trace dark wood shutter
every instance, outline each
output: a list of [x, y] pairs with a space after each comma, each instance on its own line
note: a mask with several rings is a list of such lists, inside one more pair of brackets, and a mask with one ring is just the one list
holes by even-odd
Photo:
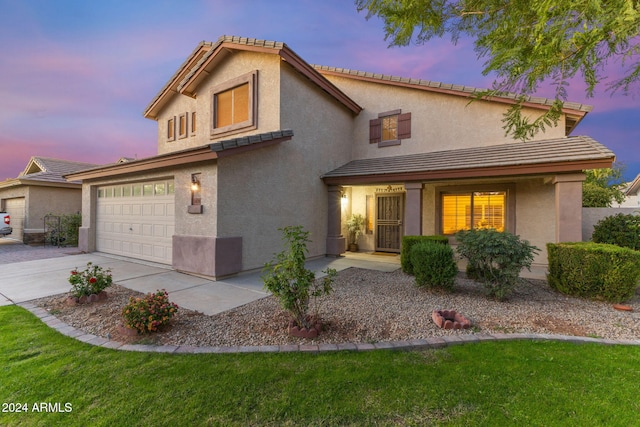
[[381, 142], [382, 124], [382, 120], [378, 118], [379, 119], [374, 119], [370, 120], [370, 143], [377, 143]]
[[398, 115], [398, 139], [403, 140], [401, 139], [406, 139], [411, 138], [411, 112], [407, 113]]

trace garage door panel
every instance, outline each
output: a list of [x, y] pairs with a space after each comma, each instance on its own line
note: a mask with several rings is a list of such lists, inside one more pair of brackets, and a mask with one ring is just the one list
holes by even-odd
[[18, 198], [6, 199], [5, 204], [6, 211], [10, 216], [10, 224], [13, 230], [9, 237], [13, 239], [22, 240], [23, 238], [23, 234], [25, 215], [25, 198], [23, 197]]
[[[116, 188], [112, 194], [134, 194], [129, 196], [123, 196], [112, 198], [98, 196], [96, 250], [111, 253], [153, 261], [167, 264], [171, 264], [172, 250], [172, 237], [175, 229], [174, 194], [149, 194], [149, 187], [158, 192], [168, 188], [167, 181], [160, 181], [160, 186], [153, 182], [151, 188], [145, 183], [147, 192], [142, 194], [132, 191], [120, 191]], [[101, 193], [99, 188], [98, 194], [109, 194], [106, 187], [101, 187], [105, 190]]]

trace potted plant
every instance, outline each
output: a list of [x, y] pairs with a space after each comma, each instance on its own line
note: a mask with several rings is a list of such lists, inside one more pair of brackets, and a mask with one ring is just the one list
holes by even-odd
[[354, 252], [358, 252], [358, 245], [357, 243], [358, 239], [362, 233], [362, 230], [365, 223], [365, 219], [363, 215], [359, 214], [353, 214], [347, 221], [346, 223], [349, 234], [349, 251]]

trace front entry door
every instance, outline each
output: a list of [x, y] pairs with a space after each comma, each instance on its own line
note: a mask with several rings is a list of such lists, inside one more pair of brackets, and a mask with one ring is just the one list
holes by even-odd
[[403, 194], [381, 194], [377, 196], [376, 231], [376, 251], [399, 252], [403, 233], [403, 223], [402, 225], [404, 203]]

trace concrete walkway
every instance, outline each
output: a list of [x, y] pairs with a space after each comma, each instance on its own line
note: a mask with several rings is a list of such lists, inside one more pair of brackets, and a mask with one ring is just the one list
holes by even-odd
[[[251, 302], [269, 295], [263, 288], [260, 271], [246, 273], [218, 281], [211, 280], [174, 271], [169, 266], [98, 253], [69, 255], [74, 251], [68, 249], [66, 254], [57, 248], [48, 248], [53, 252], [42, 252], [48, 249], [34, 248], [19, 244], [9, 246], [4, 242], [0, 247], [0, 306], [21, 303], [40, 298], [69, 292], [70, 286], [68, 280], [71, 270], [86, 268], [88, 261], [112, 271], [114, 283], [142, 293], [154, 292], [159, 289], [165, 289], [169, 294], [170, 299], [181, 307], [201, 312], [208, 315], [219, 313]], [[356, 267], [387, 271], [392, 271], [399, 268], [399, 258], [384, 256], [373, 258], [364, 255], [351, 258], [321, 258], [310, 260], [306, 266], [317, 273], [317, 278], [322, 276], [321, 271], [329, 267], [340, 271], [350, 267]], [[1, 263], [2, 257], [10, 253], [17, 262]], [[30, 257], [54, 255], [54, 258], [26, 260]]]

